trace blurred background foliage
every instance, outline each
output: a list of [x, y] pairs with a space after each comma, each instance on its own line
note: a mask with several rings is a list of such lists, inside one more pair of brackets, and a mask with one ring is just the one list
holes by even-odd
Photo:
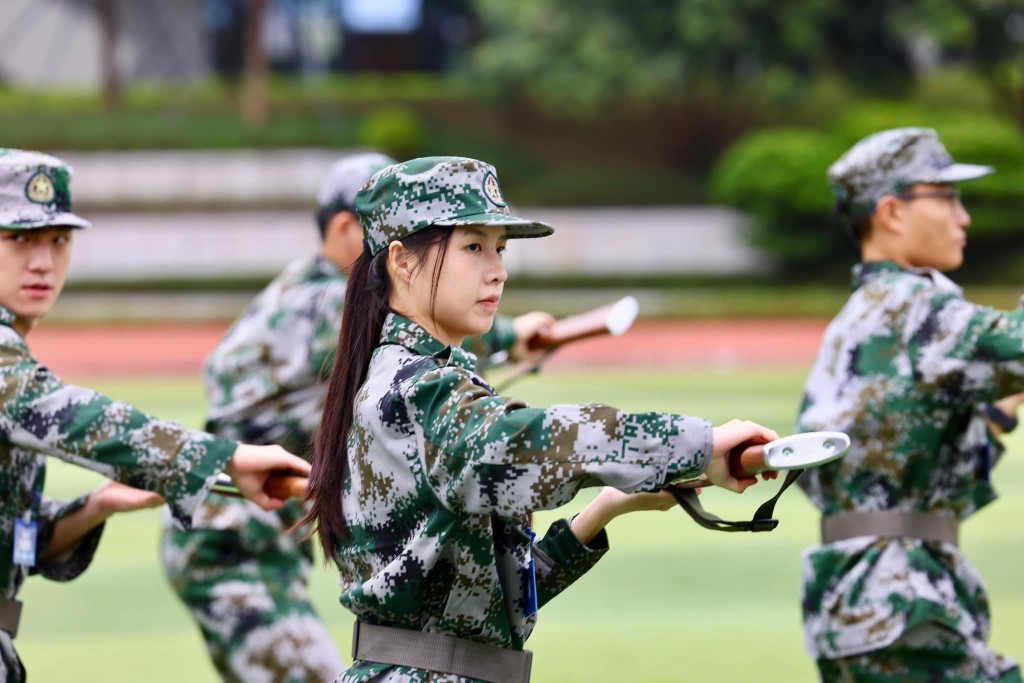
[[1024, 263], [1011, 247], [1021, 244], [1018, 232], [1024, 210], [1024, 138], [1011, 119], [992, 111], [957, 106], [957, 101], [929, 102], [924, 98], [900, 101], [875, 100], [853, 103], [840, 115], [818, 128], [763, 128], [744, 137], [724, 152], [711, 177], [712, 194], [717, 200], [746, 210], [753, 218], [752, 241], [781, 259], [789, 276], [803, 274], [812, 279], [834, 270], [839, 263], [847, 263], [857, 253], [840, 220], [834, 214], [824, 170], [857, 140], [877, 130], [902, 126], [933, 126], [957, 159], [995, 165], [997, 174], [960, 186], [973, 221], [970, 230], [971, 256], [960, 274], [970, 280], [999, 280], [1024, 274]]
[[[968, 279], [995, 280], [1024, 273], [1024, 262], [1009, 251], [1024, 197], [1024, 0], [673, 0], [594, 0], [584, 3], [555, 0], [422, 0], [423, 25], [403, 44], [390, 35], [352, 34], [318, 41], [337, 50], [316, 69], [305, 68], [301, 58], [271, 54], [265, 90], [265, 114], [239, 126], [239, 105], [247, 86], [244, 60], [220, 52], [211, 75], [180, 81], [135, 79], [101, 91], [37, 90], [0, 85], [0, 123], [8, 146], [61, 150], [166, 148], [375, 147], [401, 158], [439, 153], [481, 157], [499, 167], [507, 193], [521, 204], [557, 206], [726, 203], [752, 214], [752, 241], [777, 258], [786, 277], [818, 278], [855, 253], [833, 216], [824, 170], [849, 145], [872, 131], [897, 125], [936, 127], [955, 158], [998, 166], [998, 174], [963, 187], [974, 221]], [[255, 7], [306, 12], [316, 6], [324, 22], [341, 3], [306, 0], [206, 0], [206, 6], [251, 16]], [[117, 0], [88, 0], [101, 10]]]

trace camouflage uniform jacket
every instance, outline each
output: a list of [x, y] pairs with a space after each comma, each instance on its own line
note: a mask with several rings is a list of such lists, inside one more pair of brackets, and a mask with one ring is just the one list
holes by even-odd
[[[799, 431], [837, 430], [849, 433], [854, 444], [845, 458], [805, 473], [799, 483], [824, 515], [882, 510], [928, 511], [964, 519], [996, 497], [987, 473], [1002, 451], [991, 438], [977, 405], [1024, 389], [1024, 311], [1009, 313], [967, 302], [957, 286], [935, 270], [906, 270], [890, 262], [859, 264], [854, 270], [853, 295], [828, 328], [807, 383], [798, 424]], [[832, 659], [884, 648], [919, 623], [934, 622], [985, 642], [989, 627], [987, 599], [981, 579], [955, 545], [904, 538], [859, 537], [807, 549], [804, 558], [804, 614], [806, 643], [812, 656]]]
[[[15, 519], [28, 517], [38, 523], [37, 557], [44, 556], [57, 521], [79, 507], [85, 499], [66, 504], [43, 498], [46, 456], [54, 456], [134, 487], [158, 492], [166, 498], [173, 515], [183, 525], [189, 525], [193, 513], [236, 448], [235, 442], [188, 430], [175, 423], [154, 419], [121, 402], [113, 401], [89, 389], [66, 385], [32, 357], [23, 339], [12, 327], [16, 316], [0, 306], [0, 526], [0, 596], [13, 599], [31, 568], [13, 562], [13, 536]], [[66, 581], [76, 577], [88, 566], [102, 530], [97, 528], [65, 553], [30, 570], [52, 579]], [[0, 632], [0, 659], [8, 680], [18, 680], [19, 667], [7, 632]]]
[[[631, 414], [603, 405], [566, 405], [537, 410], [498, 395], [474, 370], [477, 360], [462, 348], [446, 346], [402, 316], [389, 315], [356, 401], [353, 428], [349, 435], [347, 476], [343, 493], [343, 510], [349, 529], [335, 558], [342, 576], [342, 603], [365, 622], [449, 634], [512, 649], [522, 649], [536, 619], [524, 611], [524, 575], [531, 556], [535, 560], [538, 604], [543, 605], [593, 566], [608, 548], [603, 534], [588, 547], [578, 542], [565, 519], [554, 523], [543, 540], [535, 541], [527, 525], [530, 511], [554, 508], [568, 502], [584, 486], [608, 484], [626, 491], [654, 491], [673, 481], [696, 477], [705, 469], [711, 454], [711, 425], [702, 419], [668, 414]], [[338, 680], [362, 680], [389, 670], [389, 665], [359, 662]], [[415, 670], [391, 671], [419, 681]]]
[[204, 381], [208, 398], [208, 431], [251, 443], [280, 445], [291, 452], [305, 454], [320, 417], [329, 372], [341, 325], [341, 314], [347, 278], [333, 263], [322, 257], [293, 261], [266, 287], [230, 329], [205, 364]]

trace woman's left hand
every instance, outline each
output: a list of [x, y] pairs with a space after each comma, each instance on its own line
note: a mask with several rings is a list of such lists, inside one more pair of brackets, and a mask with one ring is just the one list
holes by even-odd
[[[679, 503], [667, 488], [658, 492], [628, 494], [611, 487], [604, 487], [598, 496], [611, 514], [610, 518], [633, 512], [644, 511], [668, 511]], [[696, 491], [700, 493], [699, 487]]]
[[606, 486], [600, 491], [595, 499], [573, 518], [570, 529], [584, 545], [590, 543], [611, 520], [618, 516], [632, 512], [652, 510], [665, 511], [672, 509], [678, 503], [670, 491], [664, 490], [657, 492], [628, 494], [611, 487]]

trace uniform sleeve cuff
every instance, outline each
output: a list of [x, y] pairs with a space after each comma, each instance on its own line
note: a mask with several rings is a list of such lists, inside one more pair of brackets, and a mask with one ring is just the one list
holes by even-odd
[[[30, 570], [30, 574], [37, 574], [54, 581], [65, 582], [75, 579], [89, 567], [98, 547], [105, 525], [102, 523], [92, 529], [58, 556], [42, 561]], [[41, 525], [37, 549], [37, 557], [42, 559], [50, 545], [56, 524], [60, 520], [83, 507], [88, 499], [88, 494], [68, 503], [52, 500], [45, 502], [50, 508], [46, 525]]]
[[170, 487], [164, 493], [172, 518], [177, 526], [186, 530], [190, 529], [194, 513], [208, 494], [216, 480], [216, 476], [224, 470], [238, 445], [235, 441], [203, 434], [201, 439], [192, 439], [177, 457], [192, 464], [179, 487]]
[[713, 445], [713, 432], [711, 422], [700, 418], [684, 416], [678, 416], [676, 428], [673, 434], [668, 438], [669, 456], [666, 461], [665, 485], [680, 481], [695, 479], [705, 472], [711, 461]]
[[609, 550], [609, 543], [606, 531], [602, 529], [589, 544], [584, 544], [572, 533], [571, 520], [561, 519], [553, 523], [549, 528], [541, 543], [543, 551], [557, 564], [569, 566], [582, 562], [590, 566], [605, 553]]

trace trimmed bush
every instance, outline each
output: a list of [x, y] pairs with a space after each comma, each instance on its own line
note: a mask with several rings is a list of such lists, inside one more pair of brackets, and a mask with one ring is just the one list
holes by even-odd
[[380, 108], [369, 113], [363, 120], [359, 128], [359, 140], [363, 146], [382, 151], [399, 160], [403, 160], [420, 156], [426, 140], [425, 126], [419, 113], [408, 107], [395, 106]]
[[712, 192], [716, 200], [736, 207], [750, 214], [753, 222], [752, 241], [777, 259], [783, 273], [813, 277], [825, 272], [839, 259], [849, 260], [851, 247], [838, 220], [832, 214], [833, 201], [825, 177], [825, 169], [842, 151], [843, 145], [821, 132], [797, 129], [760, 130], [741, 139], [729, 149], [719, 162], [712, 175]]

